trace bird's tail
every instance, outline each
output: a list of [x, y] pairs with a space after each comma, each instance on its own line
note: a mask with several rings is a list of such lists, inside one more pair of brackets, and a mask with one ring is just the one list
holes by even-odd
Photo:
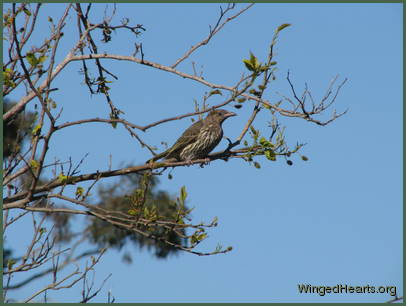
[[157, 161], [158, 160], [166, 156], [167, 155], [167, 151], [165, 151], [161, 153], [156, 155], [152, 158], [148, 160], [145, 162], [146, 164]]

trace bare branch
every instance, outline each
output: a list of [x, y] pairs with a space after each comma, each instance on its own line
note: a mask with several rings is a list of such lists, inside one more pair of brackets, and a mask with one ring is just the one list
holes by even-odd
[[213, 28], [210, 27], [209, 35], [205, 39], [193, 46], [181, 57], [171, 66], [171, 68], [175, 68], [183, 61], [187, 58], [195, 51], [200, 47], [206, 45], [210, 41], [212, 37], [216, 34], [230, 21], [234, 19], [243, 13], [254, 5], [254, 3], [252, 3], [247, 6], [238, 12], [234, 15], [228, 18], [222, 23], [220, 24], [221, 21], [226, 14], [235, 7], [235, 4], [228, 4], [227, 8], [223, 11], [221, 8], [221, 12], [216, 24]]
[[59, 130], [68, 127], [72, 126], [77, 125], [94, 122], [100, 122], [112, 124], [113, 123], [120, 123], [124, 125], [135, 129], [143, 130], [145, 129], [141, 126], [136, 125], [129, 122], [123, 119], [113, 119], [93, 118], [89, 118], [91, 119], [86, 119], [74, 121], [72, 122], [68, 122], [55, 126], [55, 130]]
[[[57, 290], [74, 287], [74, 285], [85, 277], [86, 277], [88, 271], [92, 270], [97, 263], [98, 263], [105, 252], [105, 249], [100, 252], [100, 253], [98, 257], [93, 259], [91, 265], [85, 268], [83, 272], [80, 272], [80, 269], [78, 268], [73, 272], [69, 274], [60, 280], [61, 281], [54, 282], [48, 285], [36, 292], [28, 298], [22, 302], [27, 303], [31, 301], [36, 297], [42, 293], [48, 290]], [[70, 283], [64, 284], [69, 280], [71, 280]], [[75, 279], [74, 276], [78, 276]]]

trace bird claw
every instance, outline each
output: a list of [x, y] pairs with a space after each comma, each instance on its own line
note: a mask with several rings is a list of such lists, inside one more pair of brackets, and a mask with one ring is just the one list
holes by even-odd
[[200, 164], [201, 169], [202, 168], [206, 165], [209, 165], [210, 161], [210, 158], [205, 158], [205, 161]]

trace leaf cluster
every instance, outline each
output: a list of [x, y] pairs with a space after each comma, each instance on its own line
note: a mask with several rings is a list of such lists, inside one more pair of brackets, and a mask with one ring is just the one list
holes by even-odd
[[[158, 182], [156, 177], [137, 174], [131, 174], [120, 178], [119, 182], [110, 185], [106, 185], [99, 189], [98, 194], [100, 201], [97, 205], [102, 208], [109, 210], [120, 211], [136, 218], [141, 218], [150, 220], [152, 224], [139, 226], [140, 230], [145, 231], [155, 236], [171, 242], [177, 244], [186, 246], [186, 239], [179, 236], [176, 232], [167, 230], [157, 225], [152, 221], [163, 220], [180, 223], [184, 223], [184, 219], [190, 212], [184, 203], [185, 199], [185, 194], [181, 195], [182, 205], [172, 196], [168, 192], [155, 189]], [[120, 250], [127, 243], [152, 250], [157, 258], [166, 258], [169, 254], [174, 254], [179, 250], [163, 242], [148, 238], [133, 231], [120, 228], [102, 220], [95, 218], [90, 221], [89, 227], [91, 234], [91, 240], [101, 246], [106, 246]]]

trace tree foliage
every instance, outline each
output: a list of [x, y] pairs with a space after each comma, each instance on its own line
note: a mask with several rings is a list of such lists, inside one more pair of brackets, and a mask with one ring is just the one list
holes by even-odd
[[[12, 120], [8, 121], [7, 123], [3, 122], [3, 129], [4, 133], [3, 138], [3, 158], [6, 159], [8, 158], [13, 159], [16, 155], [20, 153], [23, 142], [29, 138], [29, 135], [32, 129], [32, 125], [35, 119], [33, 112], [21, 112]], [[17, 103], [13, 103], [7, 100], [3, 101], [3, 114], [10, 110]]]
[[[150, 176], [143, 176], [136, 173], [122, 176], [119, 181], [113, 184], [99, 188], [98, 193], [100, 201], [97, 206], [106, 210], [120, 212], [124, 214], [129, 214], [135, 218], [142, 218], [146, 220], [160, 220], [177, 223], [184, 223], [185, 212], [187, 212], [189, 208], [177, 206], [176, 198], [172, 197], [168, 192], [156, 189], [158, 178]], [[142, 247], [153, 248], [156, 256], [160, 258], [165, 258], [171, 253], [175, 253], [179, 250], [163, 241], [167, 241], [172, 244], [187, 247], [187, 242], [186, 233], [183, 228], [179, 229], [179, 233], [175, 233], [173, 230], [152, 224], [151, 226], [145, 225], [140, 228], [149, 235], [145, 235], [129, 230], [124, 230], [117, 226], [99, 219], [94, 218], [90, 220], [89, 229], [92, 235], [92, 241], [102, 246], [108, 245], [110, 247], [121, 249], [129, 240]], [[155, 240], [147, 236], [158, 237]]]

